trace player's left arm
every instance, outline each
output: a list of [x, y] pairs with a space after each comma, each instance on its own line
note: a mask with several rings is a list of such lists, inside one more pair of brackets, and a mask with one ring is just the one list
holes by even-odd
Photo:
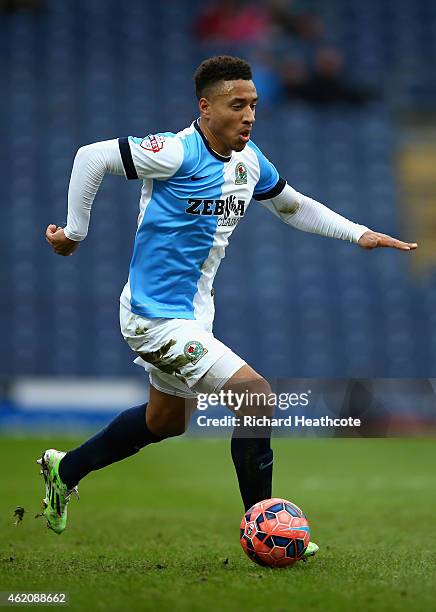
[[250, 147], [256, 154], [259, 166], [259, 178], [253, 193], [253, 197], [284, 222], [300, 230], [357, 243], [361, 247], [365, 249], [373, 249], [379, 247], [389, 247], [407, 251], [417, 249], [417, 243], [406, 243], [385, 234], [372, 231], [368, 227], [354, 223], [330, 209], [325, 205], [298, 192], [289, 185], [280, 177], [276, 168], [254, 143], [250, 142]]
[[382, 233], [372, 231], [365, 226], [354, 223], [330, 209], [325, 205], [298, 192], [289, 185], [283, 182], [283, 187], [279, 194], [269, 199], [262, 199], [258, 197], [263, 205], [286, 223], [300, 230], [338, 239], [347, 240], [353, 243], [357, 243], [361, 248], [370, 249], [381, 247], [388, 247], [406, 251], [417, 249], [417, 243], [407, 243]]

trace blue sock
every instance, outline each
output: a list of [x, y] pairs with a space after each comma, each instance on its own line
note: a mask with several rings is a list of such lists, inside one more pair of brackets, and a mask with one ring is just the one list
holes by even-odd
[[147, 427], [145, 418], [146, 404], [126, 410], [121, 413], [103, 429], [76, 449], [67, 452], [59, 464], [59, 475], [68, 488], [72, 488], [85, 476], [92, 471], [100, 469], [135, 454], [142, 448], [148, 444], [158, 442], [162, 439], [154, 435]]

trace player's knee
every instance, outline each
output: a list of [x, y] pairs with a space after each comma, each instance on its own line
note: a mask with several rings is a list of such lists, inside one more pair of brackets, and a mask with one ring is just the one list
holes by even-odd
[[186, 430], [186, 428], [185, 424], [171, 424], [163, 427], [161, 432], [161, 436], [159, 437], [165, 438], [176, 437], [184, 434]]
[[272, 393], [270, 384], [264, 378], [260, 377], [250, 384], [249, 393], [249, 408], [253, 416], [272, 416], [274, 410], [274, 406], [271, 401]]
[[247, 392], [253, 395], [257, 395], [261, 398], [267, 399], [270, 395], [272, 391], [270, 386], [268, 382], [263, 377], [259, 376], [260, 377], [254, 379], [247, 382]]
[[243, 382], [239, 383], [232, 388], [232, 391], [240, 397], [243, 402], [240, 407], [241, 413], [247, 414], [258, 417], [265, 416], [272, 416], [274, 410], [274, 406], [271, 401], [272, 395], [272, 391], [268, 381], [259, 375]]
[[175, 437], [181, 435], [186, 432], [187, 425], [184, 418], [174, 418], [174, 414], [169, 418], [167, 414], [154, 414], [147, 418], [147, 427], [153, 434], [161, 438]]
[[181, 435], [186, 432], [186, 426], [184, 422], [173, 422], [162, 420], [152, 420], [148, 425], [148, 427], [153, 434], [161, 438], [165, 438], [174, 437]]
[[182, 398], [165, 394], [151, 386], [150, 391], [150, 398], [146, 413], [146, 420], [147, 426], [152, 433], [161, 438], [175, 437], [183, 434], [186, 430], [189, 423], [192, 407], [190, 403]]

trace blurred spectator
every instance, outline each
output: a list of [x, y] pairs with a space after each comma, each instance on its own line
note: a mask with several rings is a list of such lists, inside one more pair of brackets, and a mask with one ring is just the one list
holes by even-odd
[[253, 72], [253, 78], [262, 106], [267, 105], [273, 105], [279, 102], [283, 97], [283, 86], [276, 65], [274, 58], [270, 53], [258, 49], [254, 54], [249, 57]]
[[301, 99], [313, 104], [321, 104], [344, 103], [359, 105], [377, 97], [376, 93], [370, 89], [350, 82], [346, 77], [343, 57], [339, 50], [332, 46], [323, 46], [316, 51], [313, 71], [309, 74], [303, 63], [296, 60], [290, 60], [285, 63], [281, 71], [282, 73], [284, 89], [290, 99]]
[[194, 23], [194, 34], [202, 41], [236, 43], [247, 42], [255, 42], [265, 36], [269, 26], [269, 14], [267, 8], [255, 3], [242, 0], [223, 0], [208, 5]]
[[282, 80], [286, 94], [291, 97], [301, 97], [301, 94], [309, 80], [309, 72], [305, 62], [301, 59], [294, 57], [285, 60], [280, 68], [280, 71], [282, 76]]
[[320, 39], [324, 33], [325, 27], [320, 17], [312, 13], [306, 12], [299, 12], [291, 10], [293, 2], [289, 2], [289, 0], [269, 0], [269, 9], [270, 19], [273, 27], [284, 34], [294, 36], [307, 40]]
[[[303, 47], [320, 45], [325, 32], [324, 24], [320, 17], [310, 12], [298, 12], [292, 0], [271, 0], [261, 3], [254, 0], [221, 0], [207, 5], [194, 23], [194, 35], [201, 41], [219, 44], [218, 52], [242, 53], [251, 57], [255, 84], [264, 103], [276, 103], [284, 98], [301, 100], [318, 105], [341, 103], [360, 105], [376, 97], [373, 91], [349, 80], [346, 75], [343, 54], [333, 45], [322, 44], [315, 53], [313, 67], [295, 56]], [[302, 55], [307, 56], [307, 48]]]
[[40, 12], [46, 8], [46, 0], [0, 0], [0, 11], [4, 13], [12, 13], [25, 10], [30, 12], [36, 13]]

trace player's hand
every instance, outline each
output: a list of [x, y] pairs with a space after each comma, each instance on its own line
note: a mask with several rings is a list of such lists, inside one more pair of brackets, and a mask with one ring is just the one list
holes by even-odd
[[358, 244], [361, 248], [368, 249], [372, 249], [382, 247], [387, 247], [405, 251], [409, 251], [414, 250], [418, 247], [417, 243], [407, 243], [394, 238], [388, 235], [371, 231], [367, 231], [359, 238]]
[[53, 224], [49, 224], [47, 228], [46, 233], [46, 238], [47, 242], [51, 245], [55, 253], [64, 256], [68, 256], [73, 254], [80, 244], [80, 242], [75, 241], [71, 240], [65, 236], [63, 228], [57, 226]]

